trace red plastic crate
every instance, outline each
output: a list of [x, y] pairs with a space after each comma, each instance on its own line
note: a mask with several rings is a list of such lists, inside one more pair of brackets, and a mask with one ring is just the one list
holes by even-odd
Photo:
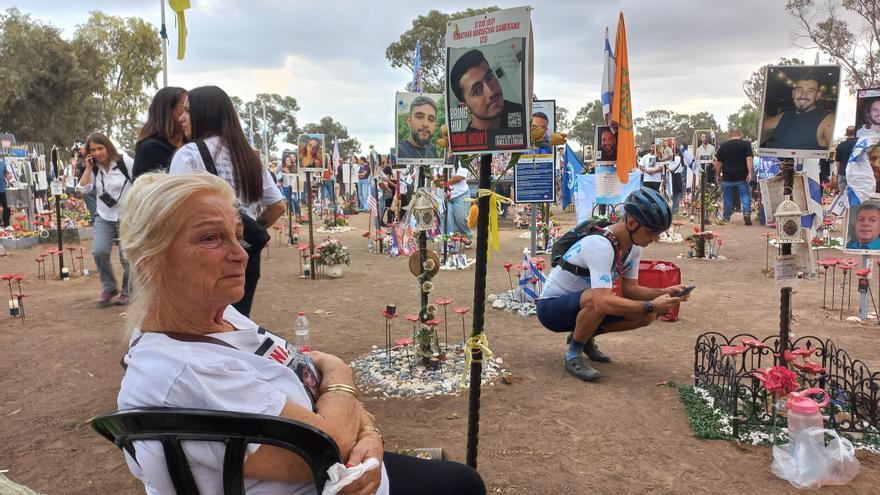
[[[681, 283], [681, 273], [679, 268], [672, 262], [656, 260], [640, 260], [638, 281], [640, 286], [654, 288], [664, 288], [673, 285], [677, 285]], [[677, 320], [679, 315], [680, 305], [676, 304], [668, 313], [662, 315], [658, 315], [657, 319], [663, 321], [672, 322]], [[661, 264], [665, 269], [657, 269]]]

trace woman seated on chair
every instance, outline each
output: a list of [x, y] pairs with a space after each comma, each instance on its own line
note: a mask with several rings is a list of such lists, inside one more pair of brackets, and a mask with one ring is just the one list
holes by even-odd
[[[132, 266], [137, 291], [127, 317], [133, 343], [124, 358], [127, 367], [118, 398], [119, 410], [148, 407], [193, 408], [275, 415], [309, 424], [328, 434], [337, 443], [343, 462], [354, 466], [372, 457], [382, 462], [382, 468], [368, 471], [341, 493], [354, 494], [390, 493], [449, 494], [486, 493], [480, 476], [469, 467], [453, 462], [424, 460], [383, 451], [383, 438], [357, 396], [351, 369], [338, 357], [315, 351], [307, 354], [238, 313], [231, 305], [242, 297], [247, 255], [239, 243], [241, 230], [235, 193], [224, 180], [209, 174], [145, 174], [132, 186], [121, 227], [121, 245]], [[247, 493], [274, 494], [315, 493], [307, 464], [293, 452], [271, 446], [250, 445], [243, 469]], [[137, 462], [125, 453], [129, 468], [151, 494], [174, 493], [159, 442], [135, 442]], [[191, 441], [183, 444], [201, 494], [222, 493], [223, 445]]]

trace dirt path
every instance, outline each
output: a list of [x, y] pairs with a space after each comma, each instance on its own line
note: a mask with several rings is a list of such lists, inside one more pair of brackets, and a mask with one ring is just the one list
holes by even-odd
[[[600, 337], [599, 344], [615, 361], [599, 367], [604, 377], [596, 384], [579, 383], [562, 369], [564, 336], [543, 330], [536, 321], [488, 308], [486, 322], [491, 348], [515, 374], [515, 384], [484, 387], [482, 394], [478, 467], [491, 491], [506, 494], [726, 493], [735, 494], [797, 492], [770, 472], [770, 449], [694, 439], [674, 390], [656, 384], [669, 380], [687, 384], [691, 379], [694, 340], [702, 332], [773, 334], [778, 331], [779, 295], [771, 280], [763, 276], [765, 250], [761, 226], [744, 227], [736, 223], [714, 229], [725, 239], [722, 252], [730, 261], [714, 262], [674, 259], [684, 248], [680, 245], [651, 245], [644, 258], [674, 261], [680, 266], [684, 282], [698, 285], [677, 323], [657, 323], [644, 330]], [[87, 422], [92, 416], [113, 410], [122, 372], [118, 363], [124, 348], [120, 308], [96, 309], [94, 303], [100, 290], [97, 275], [66, 281], [34, 282], [36, 248], [0, 259], [0, 273], [15, 271], [27, 273], [27, 323], [0, 315], [0, 468], [14, 481], [49, 494], [142, 493], [141, 487], [130, 475], [118, 450], [92, 432]], [[378, 309], [395, 302], [400, 312], [413, 312], [418, 302], [417, 287], [403, 260], [368, 254], [362, 236], [368, 218], [362, 214], [351, 218], [357, 230], [338, 235], [351, 248], [353, 261], [340, 280], [300, 280], [295, 249], [271, 243], [252, 315], [260, 323], [291, 338], [296, 311], [309, 311], [313, 346], [350, 360], [385, 341]], [[390, 445], [398, 447], [442, 446], [448, 457], [463, 462], [466, 442], [467, 395], [419, 400], [367, 400]], [[795, 334], [829, 337], [876, 370], [880, 370], [876, 325], [844, 323], [822, 310], [822, 279], [801, 284], [794, 298]], [[508, 220], [502, 222], [502, 252], [493, 253], [488, 271], [488, 292], [501, 292], [509, 286], [502, 263], [519, 261], [526, 242]], [[433, 297], [451, 296], [458, 305], [472, 305], [473, 270], [439, 273]], [[863, 472], [847, 487], [825, 488], [827, 493], [877, 493], [880, 477], [878, 457], [859, 452]], [[574, 224], [573, 214], [560, 214], [564, 229]], [[404, 336], [409, 326], [396, 322], [395, 336]], [[310, 313], [319, 309], [333, 313], [322, 317]]]

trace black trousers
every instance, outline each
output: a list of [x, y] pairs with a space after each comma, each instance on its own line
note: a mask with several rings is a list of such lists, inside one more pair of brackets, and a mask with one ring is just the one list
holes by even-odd
[[241, 300], [234, 304], [233, 307], [245, 316], [249, 316], [258, 281], [260, 277], [260, 258], [261, 250], [255, 250], [250, 248], [245, 250], [249, 257], [247, 262], [245, 275], [244, 294]]
[[428, 460], [384, 451], [383, 459], [389, 480], [390, 495], [486, 495], [486, 490], [483, 482], [477, 471], [463, 464], [449, 461]]
[[[0, 192], [0, 207], [1, 205], [3, 210], [2, 217], [2, 224], [0, 226], [5, 227], [9, 226], [10, 220], [10, 216], [11, 212], [8, 206], [7, 199], [5, 190], [4, 192]], [[0, 180], [4, 180], [1, 176]]]

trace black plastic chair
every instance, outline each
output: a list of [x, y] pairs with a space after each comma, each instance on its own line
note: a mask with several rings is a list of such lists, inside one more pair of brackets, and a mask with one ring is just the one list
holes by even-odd
[[221, 442], [226, 446], [222, 475], [224, 495], [244, 495], [243, 463], [247, 444], [254, 443], [271, 445], [287, 449], [301, 456], [311, 469], [319, 494], [328, 479], [327, 470], [340, 460], [339, 449], [333, 440], [325, 433], [309, 425], [289, 419], [266, 415], [214, 410], [159, 408], [145, 408], [119, 411], [95, 418], [91, 422], [92, 428], [136, 459], [133, 441], [156, 440], [162, 443], [169, 475], [178, 495], [199, 493], [181, 443], [188, 440]]

